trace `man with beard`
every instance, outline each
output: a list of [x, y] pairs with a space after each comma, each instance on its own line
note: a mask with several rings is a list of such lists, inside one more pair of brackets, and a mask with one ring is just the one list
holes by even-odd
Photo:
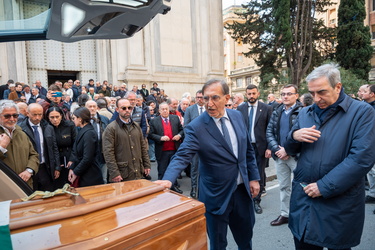
[[0, 103], [0, 159], [18, 174], [20, 178], [32, 187], [33, 187], [33, 181], [31, 177], [37, 173], [39, 165], [38, 155], [28, 137], [22, 130], [22, 128], [16, 125], [19, 114], [19, 108], [13, 101], [7, 100], [2, 100]]
[[255, 211], [258, 215], [262, 213], [262, 209], [260, 205], [261, 199], [261, 194], [265, 189], [266, 180], [265, 169], [267, 162], [267, 158], [271, 158], [271, 151], [267, 147], [266, 132], [269, 120], [272, 114], [273, 108], [268, 105], [258, 101], [260, 93], [256, 85], [247, 85], [246, 94], [249, 103], [242, 105], [238, 106], [237, 110], [241, 112], [248, 129], [251, 142], [255, 152], [258, 169], [260, 177], [260, 191], [257, 197], [254, 198]]
[[169, 106], [169, 110], [170, 114], [175, 115], [177, 115], [179, 118], [182, 125], [184, 125], [184, 119], [181, 113], [177, 110], [178, 106], [178, 100], [174, 98], [169, 98], [168, 100], [167, 98], [167, 103]]
[[117, 182], [140, 179], [143, 178], [143, 175], [148, 176], [150, 172], [151, 167], [146, 145], [140, 126], [131, 119], [133, 107], [127, 99], [119, 99], [116, 106], [117, 106], [116, 110], [119, 114], [115, 121], [109, 124], [103, 134], [103, 153], [107, 166], [109, 174], [109, 182]]

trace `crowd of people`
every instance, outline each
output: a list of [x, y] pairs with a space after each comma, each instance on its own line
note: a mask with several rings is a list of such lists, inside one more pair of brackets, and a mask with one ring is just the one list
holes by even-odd
[[[151, 162], [157, 162], [158, 183], [182, 194], [178, 181], [183, 171], [192, 179], [190, 196], [205, 203], [207, 228], [211, 249], [225, 249], [228, 225], [240, 249], [250, 249], [256, 215], [263, 212], [261, 201], [266, 192], [266, 169], [272, 156], [275, 162], [280, 189], [280, 215], [270, 223], [272, 227], [288, 223], [294, 237], [296, 249], [346, 249], [358, 245], [363, 227], [365, 203], [375, 203], [375, 157], [370, 153], [375, 143], [375, 129], [373, 121], [375, 117], [375, 85], [362, 85], [357, 95], [361, 102], [344, 94], [339, 72], [334, 65], [328, 64], [317, 68], [306, 78], [309, 92], [300, 96], [297, 86], [289, 84], [280, 88], [280, 99], [276, 99], [276, 94], [269, 94], [267, 103], [260, 99], [261, 91], [257, 85], [248, 85], [244, 94], [238, 93], [230, 97], [228, 85], [223, 80], [211, 79], [193, 96], [187, 92], [180, 98], [167, 96], [155, 81], [149, 90], [145, 84], [128, 89], [125, 83], [119, 86], [109, 84], [108, 81], [96, 82], [92, 79], [84, 87], [79, 80], [63, 83], [57, 81], [46, 89], [39, 80], [30, 86], [10, 80], [0, 88], [0, 158], [35, 190], [52, 191], [67, 183], [79, 187], [133, 180], [144, 178], [150, 179]], [[369, 192], [365, 197], [365, 177], [368, 171]]]

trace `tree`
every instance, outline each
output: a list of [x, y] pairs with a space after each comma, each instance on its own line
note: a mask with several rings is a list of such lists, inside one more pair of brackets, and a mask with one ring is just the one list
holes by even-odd
[[364, 19], [366, 18], [365, 1], [363, 0], [341, 0], [338, 13], [338, 34], [337, 38], [338, 42], [336, 54], [337, 60], [339, 62], [340, 66], [351, 71], [359, 78], [368, 81], [368, 76], [371, 69], [370, 59], [371, 59], [373, 50], [371, 46], [371, 36], [369, 27], [364, 25]]
[[315, 18], [316, 12], [324, 12], [326, 7], [331, 4], [329, 0], [265, 0], [263, 1], [251, 1], [243, 6], [246, 10], [237, 14], [246, 21], [242, 23], [236, 21], [232, 24], [228, 24], [225, 28], [230, 30], [234, 39], [239, 40], [250, 46], [249, 52], [245, 53], [245, 56], [253, 57], [256, 63], [260, 68], [261, 85], [268, 87], [270, 83], [270, 75], [273, 75], [275, 79], [280, 79], [280, 70], [283, 66], [287, 65], [290, 82], [299, 86], [306, 72], [333, 55], [333, 43], [335, 36], [335, 29], [331, 28], [325, 27], [322, 21]]

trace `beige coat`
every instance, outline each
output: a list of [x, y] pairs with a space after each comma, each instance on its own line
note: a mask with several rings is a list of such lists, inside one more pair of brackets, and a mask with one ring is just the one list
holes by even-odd
[[[18, 174], [24, 171], [27, 167], [33, 169], [35, 173], [38, 171], [39, 163], [39, 154], [35, 151], [33, 146], [27, 135], [26, 135], [18, 125], [16, 125], [16, 128], [13, 133], [10, 143], [7, 147], [7, 151], [4, 155], [0, 150], [0, 159]], [[32, 179], [31, 177], [27, 183], [32, 187]], [[0, 126], [0, 134], [5, 133], [3, 128]]]
[[147, 149], [144, 137], [143, 136], [142, 131], [138, 124], [132, 122], [130, 129], [118, 118], [109, 124], [105, 130], [102, 137], [103, 154], [106, 162], [109, 173], [109, 178], [110, 182], [114, 177], [121, 175], [124, 181], [143, 178], [144, 169], [149, 169], [151, 168]]

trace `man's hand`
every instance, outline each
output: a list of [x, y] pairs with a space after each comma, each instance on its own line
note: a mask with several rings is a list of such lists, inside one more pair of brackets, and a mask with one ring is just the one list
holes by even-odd
[[19, 174], [19, 177], [26, 182], [30, 179], [32, 175], [26, 170], [22, 172]]
[[302, 142], [312, 143], [318, 140], [321, 134], [321, 132], [320, 131], [315, 129], [316, 127], [314, 124], [312, 127], [308, 128], [304, 128], [294, 131], [292, 137], [293, 135], [293, 139], [297, 141]]
[[73, 163], [73, 161], [69, 161], [66, 166], [66, 168], [70, 168], [70, 167]]
[[249, 182], [250, 186], [250, 190], [252, 197], [253, 198], [254, 198], [259, 194], [260, 188], [259, 181], [251, 181]]
[[147, 177], [150, 173], [150, 170], [152, 169], [144, 169], [144, 173]]
[[176, 135], [171, 139], [175, 141], [179, 141], [181, 139], [181, 135], [179, 134]]
[[76, 176], [71, 168], [69, 171], [68, 178], [69, 182], [73, 183], [76, 179], [77, 178], [77, 174]]
[[284, 147], [279, 146], [279, 150], [275, 152], [275, 155], [279, 158], [283, 160], [285, 160], [289, 159], [289, 157], [286, 152]]
[[172, 184], [170, 181], [166, 180], [158, 180], [153, 182], [159, 185], [164, 186], [166, 188], [171, 188]]
[[311, 183], [305, 187], [303, 188], [306, 194], [312, 198], [320, 197], [321, 195], [321, 194], [318, 187], [318, 186], [316, 182], [315, 183]]
[[5, 149], [6, 149], [10, 142], [10, 138], [6, 133], [2, 133], [1, 135], [0, 133], [0, 146]]
[[267, 149], [265, 152], [265, 158], [271, 158], [272, 154], [270, 149]]
[[162, 141], [170, 141], [170, 138], [167, 136], [163, 136], [159, 139]]
[[60, 175], [60, 171], [56, 170], [54, 172], [54, 178], [57, 179], [58, 179]]
[[120, 182], [124, 179], [121, 177], [121, 175], [118, 176], [113, 178], [112, 181], [113, 182]]

